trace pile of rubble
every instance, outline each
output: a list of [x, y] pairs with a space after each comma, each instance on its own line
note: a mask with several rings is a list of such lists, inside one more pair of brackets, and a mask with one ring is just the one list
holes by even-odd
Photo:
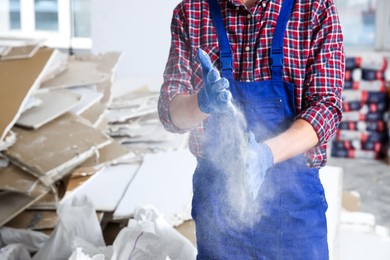
[[[185, 147], [187, 136], [175, 137], [165, 131], [158, 120], [157, 109], [158, 93], [150, 91], [147, 87], [135, 88], [129, 87], [128, 94], [116, 97], [112, 93], [116, 66], [120, 58], [120, 53], [87, 54], [69, 55], [59, 50], [46, 47], [39, 42], [24, 40], [14, 40], [18, 44], [3, 46], [0, 39], [0, 107], [2, 114], [0, 121], [0, 227], [26, 229], [51, 234], [59, 221], [57, 208], [67, 198], [75, 197], [76, 191], [91, 180], [117, 180], [117, 187], [109, 187], [116, 191], [116, 196], [107, 191], [106, 197], [111, 198], [107, 206], [94, 205], [102, 228], [111, 220], [114, 212], [130, 183], [142, 165], [145, 155], [162, 151], [172, 151]], [[125, 216], [123, 220], [127, 221], [132, 214]], [[102, 190], [101, 197], [106, 192]]]

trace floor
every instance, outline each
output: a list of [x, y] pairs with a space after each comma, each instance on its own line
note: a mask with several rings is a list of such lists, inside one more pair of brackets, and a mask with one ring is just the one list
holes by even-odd
[[343, 191], [357, 191], [360, 195], [360, 203], [361, 211], [373, 214], [376, 218], [376, 224], [384, 226], [390, 229], [390, 165], [383, 160], [351, 159], [329, 158], [328, 165], [343, 167]]

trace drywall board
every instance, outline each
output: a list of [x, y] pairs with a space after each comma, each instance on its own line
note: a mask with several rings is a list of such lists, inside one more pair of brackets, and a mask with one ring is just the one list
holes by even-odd
[[152, 105], [140, 107], [123, 109], [110, 109], [106, 111], [106, 115], [105, 115], [109, 123], [124, 122], [132, 118], [143, 116], [157, 112], [157, 103], [156, 105]]
[[20, 213], [29, 206], [39, 199], [39, 197], [36, 197], [30, 196], [24, 193], [15, 192], [11, 191], [0, 191], [0, 227], [2, 226], [9, 221], [14, 217]]
[[138, 164], [119, 164], [117, 165], [109, 166], [93, 176], [86, 182], [71, 192], [65, 195], [61, 202], [62, 203], [71, 203], [74, 197], [85, 195], [90, 198], [96, 210], [108, 212], [113, 212], [116, 208], [125, 191], [135, 175], [139, 166]]
[[34, 96], [43, 102], [40, 105], [32, 108], [24, 112], [19, 118], [16, 123], [16, 125], [21, 126], [28, 128], [36, 129], [41, 127], [45, 124], [55, 119], [79, 105], [81, 101], [81, 94], [75, 93], [65, 89], [63, 90], [56, 90], [38, 93], [37, 92]]
[[132, 118], [138, 117], [146, 115], [157, 112], [157, 108], [158, 94], [148, 92], [150, 93], [138, 95], [140, 94], [131, 93], [122, 97], [116, 98], [114, 99], [108, 108], [106, 116], [110, 123], [123, 122]]
[[40, 80], [44, 72], [50, 64], [51, 59], [55, 56], [55, 50], [47, 48], [41, 48], [32, 58], [28, 59], [0, 61], [0, 110], [2, 111], [2, 115], [0, 119], [0, 141], [3, 140], [6, 134], [14, 124], [21, 113], [21, 109], [30, 97], [39, 86]]
[[71, 192], [81, 185], [97, 173], [103, 170], [103, 168], [85, 167], [80, 167], [75, 170], [71, 175], [71, 177], [66, 188], [66, 192]]
[[[16, 141], [16, 136], [13, 131], [9, 131], [5, 137], [4, 140], [0, 140], [0, 151], [2, 151], [8, 149], [8, 147], [12, 146]], [[0, 157], [1, 159], [1, 155]]]
[[78, 55], [74, 57], [76, 59], [82, 61], [89, 61], [98, 64], [98, 66], [99, 70], [103, 72], [108, 74], [113, 73], [116, 69], [116, 67], [121, 56], [121, 52], [104, 52], [106, 53], [94, 54]]
[[93, 156], [91, 157], [80, 165], [80, 167], [100, 167], [102, 166], [111, 164], [115, 164], [124, 160], [128, 161], [129, 158], [134, 158], [135, 156], [132, 152], [127, 149], [122, 145], [120, 143], [113, 139], [111, 139], [111, 143], [108, 145], [98, 150], [96, 154], [98, 156]]
[[75, 167], [93, 155], [96, 150], [101, 148], [110, 143], [110, 139], [100, 131], [92, 127], [86, 120], [71, 113], [66, 113], [60, 117], [33, 131], [18, 127], [14, 127], [13, 130], [17, 136], [17, 142], [3, 153], [13, 162], [41, 179], [45, 184], [49, 185], [58, 180], [68, 173]]
[[11, 48], [11, 49], [7, 54], [0, 57], [0, 60], [6, 60], [23, 59], [27, 59], [32, 57], [38, 50], [41, 47], [40, 44], [31, 44], [33, 45], [20, 46], [16, 46]]
[[101, 83], [96, 84], [97, 90], [103, 93], [103, 98], [100, 100], [100, 104], [101, 103], [108, 107], [111, 103], [113, 98], [112, 91], [112, 87], [113, 83], [112, 83], [111, 79], [109, 79]]
[[81, 61], [74, 59], [68, 58], [68, 64], [67, 69], [52, 79], [46, 81], [41, 84], [41, 88], [63, 88], [80, 86], [84, 86], [93, 85], [104, 81], [111, 76], [98, 70], [96, 63], [92, 62], [85, 61]]
[[81, 116], [87, 120], [95, 127], [99, 124], [104, 116], [106, 109], [106, 105], [101, 103], [97, 103], [93, 105], [92, 106], [82, 113], [79, 115]]
[[9, 46], [0, 46], [0, 56], [2, 56], [7, 55], [12, 48]]
[[11, 220], [5, 224], [5, 226], [19, 229], [42, 230], [50, 229], [54, 229], [56, 224], [58, 223], [58, 216], [55, 210], [25, 210]]
[[85, 87], [80, 87], [70, 88], [70, 91], [81, 96], [81, 101], [78, 105], [71, 109], [71, 113], [72, 112], [78, 115], [82, 114], [84, 112], [92, 106], [100, 101], [103, 97], [103, 93], [100, 92], [94, 89], [94, 86], [83, 86]]
[[49, 192], [43, 196], [33, 204], [28, 207], [29, 210], [55, 210], [57, 207], [60, 200], [59, 195], [54, 192], [50, 191], [52, 192]]
[[46, 194], [49, 190], [49, 188], [45, 186], [40, 182], [38, 178], [28, 173], [12, 164], [10, 164], [5, 168], [0, 168], [0, 190], [5, 190], [19, 192], [28, 194], [35, 197], [40, 196]]
[[69, 55], [66, 52], [62, 51], [58, 51], [58, 53], [52, 63], [50, 67], [44, 74], [42, 79], [41, 84], [44, 82], [54, 78], [58, 75], [64, 72], [68, 67], [68, 59]]
[[131, 217], [137, 207], [142, 207], [146, 205], [153, 205], [156, 209], [170, 220], [175, 218], [186, 210], [191, 202], [192, 196], [192, 176], [196, 167], [196, 158], [187, 150], [181, 150], [177, 151], [167, 152], [162, 153], [148, 154], [144, 156], [144, 160], [136, 175], [119, 204], [113, 215], [114, 219], [121, 219]]
[[33, 95], [34, 96], [30, 96], [27, 101], [21, 109], [22, 113], [23, 113], [28, 110], [34, 108], [32, 107], [36, 107], [42, 104], [42, 100], [38, 99], [37, 97]]

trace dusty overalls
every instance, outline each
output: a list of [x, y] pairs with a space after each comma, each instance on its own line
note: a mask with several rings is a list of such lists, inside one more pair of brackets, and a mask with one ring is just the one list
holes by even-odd
[[[312, 168], [307, 168], [303, 154], [286, 161], [277, 164], [268, 170], [258, 196], [253, 203], [257, 208], [255, 221], [248, 225], [241, 228], [233, 224], [235, 220], [229, 212], [232, 205], [226, 202], [227, 193], [242, 192], [239, 187], [227, 186], [224, 167], [211, 161], [212, 146], [218, 141], [218, 133], [213, 132], [213, 122], [219, 119], [211, 114], [207, 123], [205, 132], [206, 142], [205, 158], [198, 158], [198, 165], [193, 178], [194, 195], [192, 207], [192, 215], [195, 220], [198, 252], [198, 259], [233, 259], [237, 260], [252, 259], [278, 259], [305, 260], [328, 259], [327, 232], [325, 214], [327, 207], [323, 189], [319, 179], [318, 169]], [[229, 45], [220, 10], [217, 0], [209, 0], [210, 9], [217, 32], [220, 51], [221, 72], [223, 77], [229, 80], [231, 92], [235, 101], [243, 110], [250, 130], [255, 134], [257, 141], [261, 142], [284, 131], [290, 126], [295, 115], [294, 84], [282, 81], [283, 61], [283, 42], [285, 29], [293, 6], [293, 0], [284, 0], [277, 23], [270, 52], [272, 76], [271, 80], [256, 82], [236, 82], [233, 77], [233, 56]], [[225, 158], [232, 162], [232, 158]], [[223, 157], [219, 162], [224, 162]]]

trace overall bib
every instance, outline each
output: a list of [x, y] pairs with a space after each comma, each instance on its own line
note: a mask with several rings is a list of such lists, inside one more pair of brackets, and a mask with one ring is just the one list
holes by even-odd
[[[268, 170], [256, 200], [248, 202], [239, 199], [233, 203], [226, 202], [229, 193], [240, 195], [246, 192], [236, 178], [236, 186], [228, 184], [226, 173], [234, 162], [240, 163], [241, 158], [238, 153], [234, 156], [236, 145], [225, 147], [227, 153], [232, 150], [233, 158], [220, 158], [219, 162], [215, 164], [213, 150], [222, 141], [216, 127], [219, 117], [211, 114], [206, 124], [205, 133], [205, 158], [198, 158], [198, 165], [193, 177], [193, 189], [192, 216], [196, 224], [198, 259], [233, 259], [237, 260], [252, 259], [278, 259], [305, 260], [328, 259], [327, 233], [325, 212], [327, 205], [317, 168], [307, 168], [304, 157], [300, 155], [276, 165]], [[292, 124], [295, 114], [294, 84], [282, 81], [283, 61], [283, 42], [285, 29], [293, 6], [293, 0], [284, 0], [276, 26], [270, 52], [272, 80], [253, 82], [238, 82], [233, 79], [233, 57], [217, 0], [209, 0], [210, 10], [217, 33], [220, 50], [221, 73], [229, 82], [234, 101], [243, 112], [247, 123], [245, 127], [255, 134], [258, 143], [283, 132]], [[240, 202], [253, 205], [255, 217], [249, 215], [254, 213], [245, 209], [243, 215], [231, 213], [233, 207], [241, 207]], [[247, 225], [241, 221], [247, 216], [252, 218]], [[223, 127], [229, 128], [233, 124], [227, 124]], [[239, 226], [234, 222], [240, 222]]]

